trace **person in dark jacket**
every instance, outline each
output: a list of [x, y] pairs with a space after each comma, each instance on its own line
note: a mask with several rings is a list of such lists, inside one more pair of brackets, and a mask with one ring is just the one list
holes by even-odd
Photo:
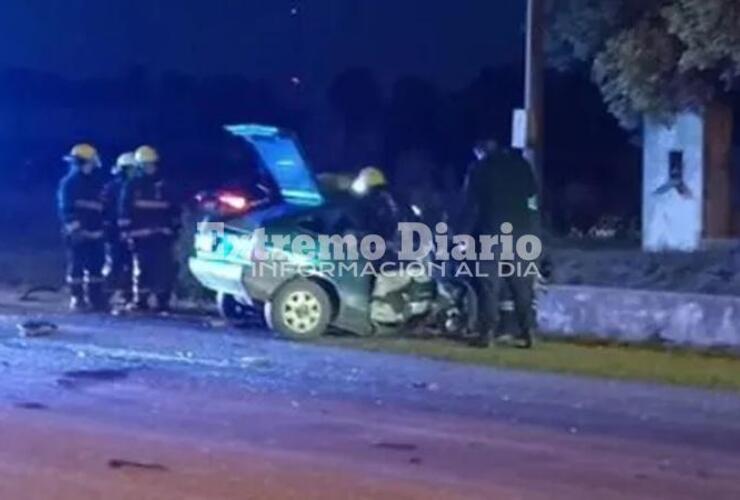
[[133, 255], [128, 235], [120, 230], [118, 226], [119, 207], [123, 190], [125, 186], [134, 176], [136, 172], [135, 154], [130, 151], [119, 156], [115, 165], [111, 171], [112, 177], [105, 186], [103, 195], [107, 254], [106, 278], [109, 291], [114, 299], [114, 303], [127, 304], [133, 301]]
[[104, 243], [103, 189], [104, 181], [99, 169], [100, 161], [96, 149], [88, 144], [80, 144], [75, 146], [64, 159], [69, 165], [69, 172], [60, 182], [58, 192], [58, 208], [67, 254], [67, 281], [71, 292], [70, 309], [76, 311], [89, 309], [100, 310], [107, 308], [103, 290], [103, 270], [105, 258]]
[[[385, 242], [386, 251], [381, 260], [381, 267], [376, 267], [375, 271], [384, 270], [375, 276], [372, 287], [372, 299], [369, 311], [371, 321], [387, 324], [391, 324], [402, 321], [407, 291], [416, 284], [417, 278], [400, 266], [395, 267], [401, 247], [400, 234], [398, 230], [399, 223], [417, 221], [412, 209], [397, 201], [390, 189], [385, 174], [375, 166], [362, 169], [352, 184], [351, 190], [355, 198], [354, 210], [355, 214], [355, 224], [361, 233], [381, 236]], [[395, 269], [386, 268], [387, 263]]]
[[177, 267], [174, 255], [174, 246], [180, 227], [180, 207], [170, 185], [161, 175], [159, 165], [159, 156], [156, 150], [148, 146], [142, 146], [135, 152], [135, 159], [140, 172], [138, 176], [126, 184], [122, 194], [119, 215], [119, 229], [128, 235], [132, 243], [136, 271], [134, 275], [134, 301], [129, 308], [133, 310], [145, 310], [149, 308], [149, 300], [153, 295], [156, 300], [155, 310], [164, 312], [169, 309], [177, 271]]
[[407, 221], [409, 217], [406, 210], [396, 200], [389, 188], [387, 179], [383, 171], [376, 167], [367, 167], [362, 169], [351, 185], [351, 190], [356, 199], [356, 211], [357, 225], [363, 232], [381, 236], [392, 247], [398, 235], [398, 223]]
[[[502, 233], [502, 227], [510, 228], [514, 238], [526, 234], [536, 234], [538, 229], [536, 183], [531, 167], [520, 155], [499, 149], [495, 141], [486, 140], [478, 143], [474, 151], [477, 159], [469, 169], [463, 190], [464, 202], [464, 224], [467, 232], [476, 237], [483, 235], [497, 235]], [[528, 348], [532, 346], [535, 323], [534, 304], [534, 280], [530, 277], [520, 276], [500, 277], [497, 262], [480, 262], [485, 275], [475, 279], [480, 299], [479, 338], [477, 344], [482, 347], [487, 347], [496, 331], [500, 316], [500, 303], [504, 286], [515, 303], [515, 311], [520, 329], [519, 347]]]

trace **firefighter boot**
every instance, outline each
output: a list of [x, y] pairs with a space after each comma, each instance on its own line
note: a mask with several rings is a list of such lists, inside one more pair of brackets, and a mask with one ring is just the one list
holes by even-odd
[[70, 299], [69, 306], [69, 310], [72, 312], [82, 312], [86, 311], [87, 307], [86, 302], [82, 296], [72, 295]]

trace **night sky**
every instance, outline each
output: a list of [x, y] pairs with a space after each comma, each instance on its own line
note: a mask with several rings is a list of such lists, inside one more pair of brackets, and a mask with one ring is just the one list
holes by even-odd
[[[444, 85], [458, 85], [468, 80], [483, 66], [521, 60], [524, 0], [463, 0], [459, 2], [436, 0], [3, 0], [0, 4], [0, 29], [3, 39], [0, 49], [0, 70], [9, 67], [22, 67], [48, 71], [71, 77], [116, 75], [135, 65], [143, 65], [154, 71], [177, 70], [200, 75], [241, 73], [254, 78], [287, 79], [298, 72], [306, 83], [325, 85], [338, 71], [350, 66], [370, 66], [385, 80], [409, 74], [428, 77]], [[298, 16], [290, 14], [294, 6], [298, 6]]]

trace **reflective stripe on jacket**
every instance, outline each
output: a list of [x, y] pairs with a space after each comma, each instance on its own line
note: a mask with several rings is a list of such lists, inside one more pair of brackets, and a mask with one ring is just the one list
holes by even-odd
[[91, 200], [83, 199], [76, 199], [74, 203], [75, 208], [91, 210], [96, 211], [103, 211], [103, 203], [100, 201]]
[[152, 210], [169, 210], [171, 207], [171, 203], [167, 201], [157, 200], [153, 200], [139, 199], [134, 201], [134, 208]]
[[138, 229], [132, 230], [126, 233], [127, 236], [133, 239], [144, 239], [149, 237], [158, 236], [172, 236], [175, 234], [174, 230], [170, 228], [163, 227], [161, 228], [152, 228]]
[[126, 233], [126, 237], [137, 238], [144, 238], [155, 235], [175, 235], [180, 228], [180, 209], [169, 185], [164, 179], [155, 175], [145, 175], [128, 182], [122, 192], [118, 224], [121, 231]]

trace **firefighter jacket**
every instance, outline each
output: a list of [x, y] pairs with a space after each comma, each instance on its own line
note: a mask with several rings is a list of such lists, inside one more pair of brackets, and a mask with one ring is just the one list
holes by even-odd
[[176, 237], [181, 225], [180, 216], [180, 208], [176, 197], [167, 182], [157, 174], [137, 177], [126, 183], [121, 193], [118, 224], [121, 231], [125, 236], [135, 241], [156, 236]]
[[73, 167], [70, 171], [60, 182], [57, 196], [59, 217], [62, 224], [65, 237], [75, 240], [95, 240], [104, 238], [104, 215], [103, 194], [104, 180], [102, 175], [97, 171], [87, 174]]

